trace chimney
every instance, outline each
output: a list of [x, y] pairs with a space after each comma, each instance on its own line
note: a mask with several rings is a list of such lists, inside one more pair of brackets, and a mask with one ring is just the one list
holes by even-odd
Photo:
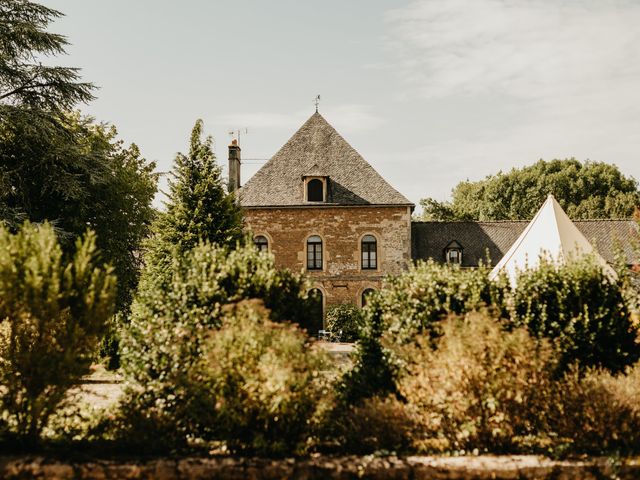
[[233, 192], [240, 187], [240, 176], [241, 154], [241, 149], [238, 143], [237, 139], [233, 139], [231, 143], [228, 148], [229, 150], [228, 160], [229, 172], [229, 180], [228, 184], [229, 192]]

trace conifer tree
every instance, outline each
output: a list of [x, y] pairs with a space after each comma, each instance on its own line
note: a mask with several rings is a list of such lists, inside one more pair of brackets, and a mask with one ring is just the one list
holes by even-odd
[[232, 248], [243, 238], [243, 223], [240, 207], [236, 204], [234, 195], [228, 193], [224, 187], [221, 168], [217, 163], [212, 147], [213, 141], [210, 135], [203, 139], [203, 120], [197, 120], [191, 134], [190, 147], [187, 155], [178, 152], [169, 185], [170, 187], [166, 211], [159, 216], [153, 227], [154, 234], [147, 246], [145, 281], [148, 281], [150, 276], [160, 281], [160, 285], [164, 285], [168, 275], [173, 257], [180, 256], [189, 251], [201, 241], [205, 241]]

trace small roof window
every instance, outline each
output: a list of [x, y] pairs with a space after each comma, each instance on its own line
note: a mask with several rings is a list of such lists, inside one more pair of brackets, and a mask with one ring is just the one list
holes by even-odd
[[461, 244], [455, 240], [452, 240], [445, 248], [445, 262], [452, 264], [462, 264], [462, 258], [463, 248]]

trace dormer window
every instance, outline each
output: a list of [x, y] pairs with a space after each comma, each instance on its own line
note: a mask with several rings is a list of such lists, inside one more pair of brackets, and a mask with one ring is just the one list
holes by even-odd
[[462, 254], [463, 248], [461, 244], [454, 240], [454, 241], [450, 242], [445, 249], [445, 259], [447, 263], [454, 264], [462, 264]]
[[326, 202], [327, 196], [327, 177], [315, 176], [304, 176], [305, 200], [307, 202]]
[[311, 179], [307, 184], [307, 201], [311, 201], [320, 202], [324, 201], [324, 186], [322, 181], [318, 179]]

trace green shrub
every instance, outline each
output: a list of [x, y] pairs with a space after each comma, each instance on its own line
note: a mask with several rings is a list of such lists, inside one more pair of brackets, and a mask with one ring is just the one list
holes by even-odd
[[638, 343], [638, 325], [633, 322], [624, 280], [611, 280], [594, 261], [588, 258], [559, 265], [543, 260], [539, 268], [520, 272], [516, 287], [510, 288], [504, 275], [490, 282], [486, 268], [471, 270], [428, 262], [420, 262], [404, 274], [390, 279], [384, 289], [372, 295], [364, 312], [365, 323], [355, 358], [355, 368], [345, 376], [342, 391], [349, 401], [383, 393], [397, 393], [397, 378], [404, 368], [402, 359], [394, 355], [394, 347], [412, 343], [418, 335], [425, 335], [434, 347], [441, 332], [441, 319], [450, 314], [463, 314], [485, 308], [512, 328], [526, 326], [532, 336], [548, 339], [560, 353], [559, 372], [563, 373], [573, 362], [579, 362], [583, 367], [602, 366], [614, 372], [620, 371], [640, 358], [640, 347]]
[[315, 420], [323, 399], [328, 395], [328, 381], [323, 371], [327, 368], [327, 360], [325, 352], [309, 344], [305, 334], [291, 324], [278, 324], [268, 320], [269, 312], [257, 301], [244, 302], [226, 307], [221, 329], [208, 336], [205, 348], [207, 354], [199, 370], [211, 389], [210, 408], [214, 413], [213, 429], [234, 450], [248, 450], [255, 453], [270, 454], [300, 453], [304, 451], [311, 439]]
[[96, 353], [108, 319], [113, 313], [116, 283], [110, 267], [98, 267], [94, 235], [90, 233], [76, 243], [76, 252], [70, 260], [65, 260], [52, 227], [47, 224], [40, 226], [25, 223], [18, 233], [12, 234], [0, 225], [0, 385], [0, 408], [17, 434], [29, 442], [36, 442], [52, 413], [61, 405], [68, 389], [86, 372]]
[[435, 350], [431, 348], [429, 336], [420, 336], [414, 345], [402, 347], [400, 353], [407, 361], [407, 370], [399, 385], [400, 392], [419, 418], [421, 434], [415, 441], [422, 449], [451, 451], [472, 450], [495, 452], [513, 451], [518, 449], [520, 439], [533, 436], [539, 438], [548, 432], [548, 412], [555, 399], [553, 380], [555, 358], [552, 348], [544, 341], [540, 342], [529, 336], [525, 328], [505, 332], [501, 323], [484, 314], [474, 313], [464, 317], [453, 317], [442, 322], [443, 336], [439, 339]]
[[275, 270], [272, 256], [260, 253], [250, 245], [231, 250], [211, 244], [203, 243], [174, 262], [172, 279], [166, 290], [149, 283], [140, 291], [133, 304], [131, 323], [123, 337], [123, 368], [129, 377], [141, 384], [161, 379], [167, 384], [182, 376], [200, 356], [202, 342], [212, 328], [220, 326], [223, 305], [247, 299], [260, 298], [271, 311], [272, 318], [277, 321], [303, 319], [306, 304], [302, 277], [285, 270]]
[[439, 335], [439, 321], [450, 314], [464, 314], [482, 307], [492, 307], [498, 310], [498, 315], [502, 314], [506, 284], [505, 278], [501, 277], [495, 282], [490, 281], [488, 277], [489, 270], [485, 266], [475, 269], [463, 269], [456, 265], [443, 265], [430, 260], [425, 262], [419, 261], [406, 272], [396, 277], [389, 278], [384, 288], [370, 297], [365, 311], [371, 316], [380, 316], [385, 325], [389, 335], [395, 343], [401, 344], [411, 340], [417, 334], [426, 333], [434, 338]]
[[196, 445], [207, 447], [221, 441], [230, 450], [272, 455], [303, 452], [309, 444], [329, 394], [329, 379], [323, 372], [327, 366], [326, 354], [309, 345], [309, 339], [300, 329], [288, 323], [275, 323], [269, 319], [269, 312], [258, 299], [222, 306], [217, 329], [206, 329], [200, 347], [200, 353], [182, 373], [169, 372], [167, 377], [155, 379], [146, 385], [132, 384], [127, 387], [120, 409], [111, 425], [112, 433], [122, 443], [131, 443], [148, 450], [184, 449]]
[[332, 337], [343, 342], [355, 342], [359, 338], [362, 327], [363, 321], [362, 311], [354, 305], [350, 304], [341, 304], [330, 307], [327, 312], [326, 317], [327, 330], [331, 332]]
[[430, 260], [426, 262], [421, 261], [400, 276], [389, 278], [384, 289], [369, 296], [367, 305], [364, 310], [364, 326], [354, 361], [354, 369], [345, 376], [342, 387], [343, 394], [350, 403], [376, 394], [397, 393], [396, 378], [403, 367], [401, 361], [394, 356], [392, 346], [411, 343], [418, 334], [425, 334], [435, 342], [440, 333], [440, 320], [450, 314], [462, 314], [482, 308], [493, 308], [502, 314], [507, 283], [505, 278], [501, 276], [494, 282], [489, 281], [487, 268], [463, 269], [456, 265], [442, 265]]
[[623, 287], [620, 282], [611, 279], [592, 258], [587, 257], [561, 265], [542, 259], [539, 268], [522, 271], [518, 274], [516, 287], [510, 295], [511, 321], [516, 326], [525, 325], [533, 336], [549, 338], [561, 352], [561, 368], [565, 369], [570, 364], [577, 361], [584, 367], [601, 366], [615, 372], [620, 371], [640, 359], [640, 349], [637, 342], [638, 328], [632, 321], [632, 317], [626, 301]]
[[200, 402], [203, 383], [199, 380], [194, 383], [192, 372], [202, 360], [204, 344], [211, 332], [221, 326], [225, 305], [248, 299], [260, 299], [271, 312], [271, 318], [275, 321], [295, 320], [305, 317], [305, 285], [301, 277], [288, 272], [275, 269], [272, 256], [258, 252], [251, 244], [232, 250], [207, 243], [201, 244], [174, 264], [172, 280], [167, 290], [150, 288], [150, 284], [141, 290], [133, 305], [131, 322], [123, 337], [122, 366], [129, 384], [128, 405], [122, 406], [129, 414], [133, 429], [144, 435], [145, 428], [149, 433], [149, 447], [159, 437], [158, 430], [178, 446], [185, 442], [188, 431], [201, 435], [201, 424], [210, 424], [204, 417], [201, 421], [195, 413], [205, 415], [210, 405], [205, 401], [206, 410]]

